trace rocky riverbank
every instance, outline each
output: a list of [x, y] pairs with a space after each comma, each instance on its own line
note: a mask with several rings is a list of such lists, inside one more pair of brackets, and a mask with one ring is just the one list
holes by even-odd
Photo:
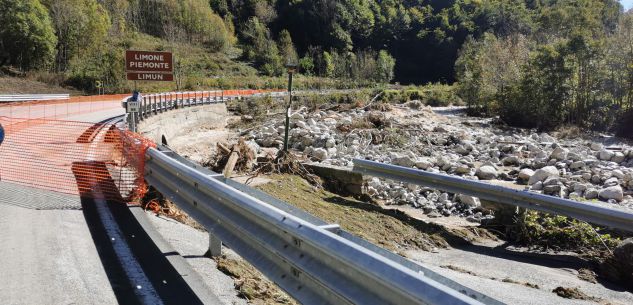
[[[432, 109], [414, 101], [400, 107], [385, 105], [340, 111], [334, 110], [310, 112], [303, 108], [291, 115], [290, 147], [317, 162], [350, 167], [352, 158], [362, 158], [435, 172], [460, 176], [466, 179], [485, 180], [491, 183], [577, 200], [601, 200], [611, 204], [633, 208], [633, 147], [612, 138], [592, 138], [587, 135], [564, 139], [531, 130], [509, 128], [490, 119], [473, 118], [455, 114], [455, 109], [445, 108]], [[481, 208], [477, 198], [440, 192], [436, 190], [373, 178], [368, 182], [367, 195], [390, 204], [409, 204], [433, 216], [461, 215], [477, 222], [488, 215]], [[279, 147], [283, 142], [283, 120], [277, 120], [251, 131], [246, 136], [256, 151], [262, 147]]]

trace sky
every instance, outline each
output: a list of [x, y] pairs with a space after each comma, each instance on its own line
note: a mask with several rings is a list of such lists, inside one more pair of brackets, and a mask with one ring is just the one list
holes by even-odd
[[620, 0], [621, 4], [624, 6], [625, 10], [628, 10], [632, 8], [633, 6], [633, 0]]

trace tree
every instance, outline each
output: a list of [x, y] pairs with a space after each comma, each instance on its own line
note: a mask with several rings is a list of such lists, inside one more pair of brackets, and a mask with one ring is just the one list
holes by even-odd
[[260, 69], [260, 71], [267, 75], [281, 75], [283, 68], [282, 58], [279, 53], [279, 50], [275, 42], [270, 37], [270, 33], [267, 27], [256, 17], [251, 17], [248, 21], [244, 28], [242, 35], [244, 42], [244, 55], [245, 59], [253, 61], [256, 67]]
[[381, 50], [378, 54], [377, 61], [377, 67], [375, 79], [379, 82], [388, 82], [392, 80], [394, 76], [394, 68], [396, 63], [394, 58], [385, 50]]
[[45, 7], [37, 0], [0, 0], [0, 6], [2, 9], [0, 12], [0, 18], [2, 24], [0, 27], [0, 65], [15, 65], [23, 69], [47, 68], [53, 61], [55, 56], [55, 46], [57, 41], [51, 21]]
[[565, 110], [564, 104], [569, 100], [570, 94], [568, 83], [572, 73], [565, 65], [564, 54], [564, 44], [542, 46], [532, 53], [528, 62], [523, 68], [521, 80], [509, 96], [513, 103], [511, 108], [505, 108], [500, 112], [501, 118], [515, 126], [545, 130], [554, 128], [564, 122]]
[[286, 63], [290, 63], [297, 64], [298, 62], [298, 56], [291, 38], [290, 34], [287, 30], [283, 30], [279, 35], [278, 44], [279, 51], [282, 58]]
[[299, 60], [299, 66], [300, 72], [306, 75], [313, 75], [315, 66], [313, 58], [307, 54]]
[[50, 13], [54, 21], [55, 29], [58, 39], [57, 50], [56, 67], [57, 71], [62, 71], [66, 70], [68, 62], [73, 56], [81, 55], [91, 48], [100, 46], [105, 39], [110, 28], [110, 19], [106, 10], [95, 0], [50, 0], [48, 3]]

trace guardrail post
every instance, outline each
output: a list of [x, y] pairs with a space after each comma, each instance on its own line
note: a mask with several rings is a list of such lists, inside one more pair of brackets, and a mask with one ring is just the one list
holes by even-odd
[[216, 237], [213, 233], [209, 233], [209, 247], [207, 253], [205, 253], [205, 256], [213, 257], [217, 257], [222, 255], [222, 243], [220, 239]]

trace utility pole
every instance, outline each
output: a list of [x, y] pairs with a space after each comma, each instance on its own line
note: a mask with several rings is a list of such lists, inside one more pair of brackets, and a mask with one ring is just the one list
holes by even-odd
[[288, 101], [286, 109], [285, 125], [284, 146], [284, 152], [288, 153], [289, 123], [290, 125], [290, 114], [292, 102], [292, 86], [293, 74], [296, 69], [296, 64], [289, 63], [286, 65], [288, 73]]

